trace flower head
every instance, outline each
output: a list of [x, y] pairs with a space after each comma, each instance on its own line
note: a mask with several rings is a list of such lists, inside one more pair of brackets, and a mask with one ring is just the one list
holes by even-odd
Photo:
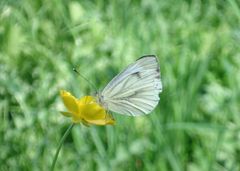
[[71, 117], [74, 123], [78, 123], [82, 122], [83, 124], [108, 125], [113, 125], [116, 121], [107, 113], [105, 109], [98, 104], [93, 96], [85, 96], [79, 99], [76, 98], [68, 92], [64, 90], [60, 90], [60, 95], [66, 108], [68, 109], [68, 112], [61, 112], [64, 116]]

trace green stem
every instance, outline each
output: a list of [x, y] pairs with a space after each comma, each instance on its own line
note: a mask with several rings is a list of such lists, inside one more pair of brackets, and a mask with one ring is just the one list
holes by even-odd
[[58, 156], [58, 155], [63, 144], [66, 138], [69, 134], [74, 125], [74, 123], [72, 123], [68, 128], [61, 139], [56, 152], [51, 166], [51, 171], [54, 171], [55, 166]]

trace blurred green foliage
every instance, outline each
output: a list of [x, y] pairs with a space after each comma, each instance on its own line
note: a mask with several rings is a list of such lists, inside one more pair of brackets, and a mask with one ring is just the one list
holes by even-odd
[[57, 170], [116, 170], [158, 170], [165, 171], [172, 170], [176, 171], [187, 170], [195, 171], [210, 170], [240, 170], [240, 2], [236, 0], [203, 1], [199, 0], [173, 1], [156, 0], [108, 1], [98, 0], [94, 1], [46, 0], [2, 0], [0, 4], [0, 145], [0, 171], [17, 170], [49, 170], [59, 140], [70, 123], [68, 119], [61, 116], [59, 112], [64, 107], [59, 97], [59, 89], [66, 89], [78, 97], [93, 93], [92, 89], [87, 82], [73, 72], [71, 68], [75, 67], [101, 90], [115, 74], [142, 55], [149, 54], [156, 54], [159, 58], [163, 83], [163, 91], [160, 102], [157, 108], [151, 115], [136, 118], [113, 114], [118, 123], [114, 126], [101, 127], [93, 126], [88, 128], [80, 125], [74, 127], [61, 152], [57, 164]]

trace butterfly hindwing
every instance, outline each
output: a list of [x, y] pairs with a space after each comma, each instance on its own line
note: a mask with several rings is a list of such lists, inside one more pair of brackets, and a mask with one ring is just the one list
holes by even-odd
[[130, 65], [111, 80], [108, 84], [103, 90], [103, 91], [99, 93], [99, 100], [107, 109], [117, 113], [126, 115], [137, 116], [145, 114], [149, 114], [156, 106], [159, 100], [159, 94], [162, 90], [162, 84], [160, 78], [160, 70], [158, 61], [155, 55], [149, 55], [148, 56], [144, 56], [140, 58], [134, 63]]

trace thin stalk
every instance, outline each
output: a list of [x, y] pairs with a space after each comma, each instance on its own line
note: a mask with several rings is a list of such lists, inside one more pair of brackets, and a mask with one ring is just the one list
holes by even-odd
[[54, 171], [55, 166], [59, 153], [62, 146], [66, 138], [69, 134], [74, 125], [74, 123], [72, 123], [68, 128], [61, 139], [56, 152], [51, 166], [51, 171]]

